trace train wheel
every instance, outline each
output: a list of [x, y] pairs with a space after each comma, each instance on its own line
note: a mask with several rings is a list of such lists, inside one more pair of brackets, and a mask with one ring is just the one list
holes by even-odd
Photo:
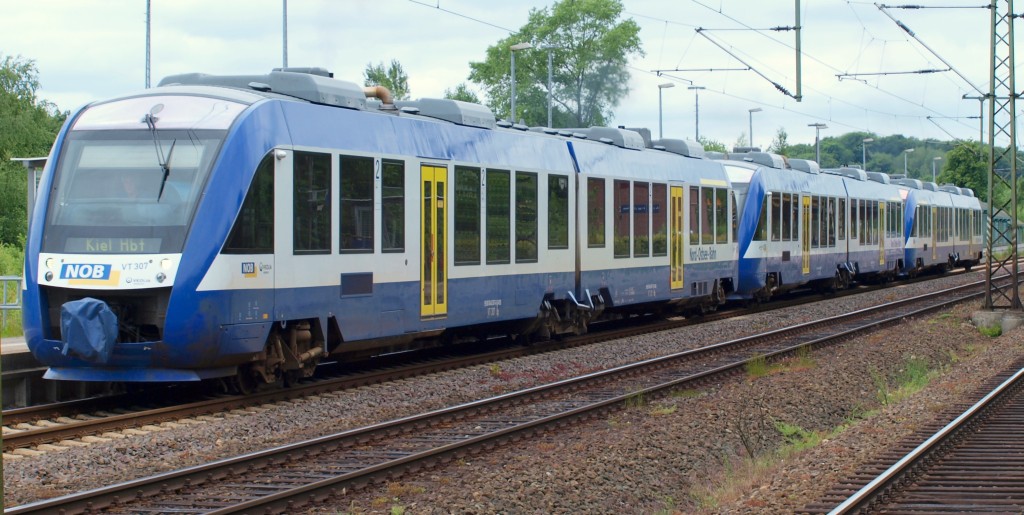
[[303, 375], [302, 370], [289, 370], [283, 373], [284, 384], [287, 389], [298, 384]]
[[235, 376], [229, 379], [228, 384], [233, 393], [244, 395], [248, 395], [254, 392], [258, 387], [254, 373], [248, 366], [241, 366]]

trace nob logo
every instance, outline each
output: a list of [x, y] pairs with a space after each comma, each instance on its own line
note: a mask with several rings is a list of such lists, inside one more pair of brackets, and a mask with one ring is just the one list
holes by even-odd
[[241, 272], [244, 277], [256, 277], [256, 268], [254, 262], [241, 262]]
[[64, 264], [61, 270], [61, 279], [107, 280], [110, 278], [111, 266], [102, 264]]

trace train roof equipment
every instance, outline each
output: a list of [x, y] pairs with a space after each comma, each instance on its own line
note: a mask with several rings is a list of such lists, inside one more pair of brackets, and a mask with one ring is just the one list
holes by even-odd
[[923, 189], [923, 184], [921, 180], [916, 179], [898, 178], [900, 179], [891, 180], [889, 183], [907, 187], [913, 189]]
[[867, 172], [858, 168], [844, 167], [836, 169], [827, 169], [823, 170], [825, 174], [838, 175], [848, 178], [860, 181], [867, 181], [868, 179]]
[[652, 148], [692, 158], [704, 158], [706, 155], [704, 148], [700, 143], [691, 140], [673, 139], [664, 138], [652, 141]]
[[213, 75], [201, 73], [191, 73], [172, 75], [164, 78], [157, 86], [190, 85], [217, 86], [266, 93], [273, 93], [301, 99], [318, 104], [361, 110], [365, 110], [367, 93], [365, 89], [352, 82], [334, 79], [332, 74], [321, 68], [303, 68], [298, 70], [313, 70], [317, 72], [297, 72], [293, 67], [284, 70], [276, 69], [265, 75]]
[[786, 160], [780, 155], [771, 153], [755, 151], [747, 152], [747, 153], [740, 158], [741, 160], [751, 162], [759, 165], [777, 169], [786, 169]]
[[642, 150], [646, 148], [643, 136], [635, 130], [622, 128], [600, 127], [594, 127], [586, 128], [579, 128], [565, 129], [573, 132], [574, 136], [577, 134], [588, 139], [627, 149]]
[[395, 107], [405, 112], [447, 121], [460, 125], [489, 129], [494, 129], [496, 125], [496, 118], [489, 108], [478, 104], [449, 99], [427, 98], [422, 98], [414, 101], [398, 101], [394, 103]]
[[821, 173], [820, 165], [816, 162], [812, 160], [798, 159], [789, 159], [788, 162], [791, 169], [805, 172], [811, 174], [816, 175]]
[[889, 184], [891, 183], [889, 175], [881, 172], [866, 172], [867, 178], [868, 180], [876, 182], [883, 184]]

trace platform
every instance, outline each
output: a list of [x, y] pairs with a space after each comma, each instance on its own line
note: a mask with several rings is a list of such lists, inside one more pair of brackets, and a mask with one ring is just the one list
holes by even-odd
[[8, 354], [25, 353], [29, 352], [23, 336], [18, 336], [16, 337], [8, 337], [0, 338], [0, 354], [6, 355]]

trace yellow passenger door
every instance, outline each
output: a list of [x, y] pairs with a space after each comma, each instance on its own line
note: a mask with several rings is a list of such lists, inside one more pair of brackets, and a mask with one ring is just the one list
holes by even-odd
[[671, 186], [670, 196], [671, 210], [670, 214], [671, 220], [670, 236], [671, 240], [670, 247], [670, 289], [681, 289], [684, 285], [684, 236], [683, 218], [684, 208], [683, 204], [684, 190], [683, 186]]
[[802, 214], [803, 218], [801, 226], [802, 228], [802, 274], [810, 274], [811, 248], [811, 196], [804, 196], [802, 199]]
[[445, 213], [446, 171], [445, 167], [421, 165], [421, 246], [421, 317], [445, 316], [447, 312], [447, 298]]

